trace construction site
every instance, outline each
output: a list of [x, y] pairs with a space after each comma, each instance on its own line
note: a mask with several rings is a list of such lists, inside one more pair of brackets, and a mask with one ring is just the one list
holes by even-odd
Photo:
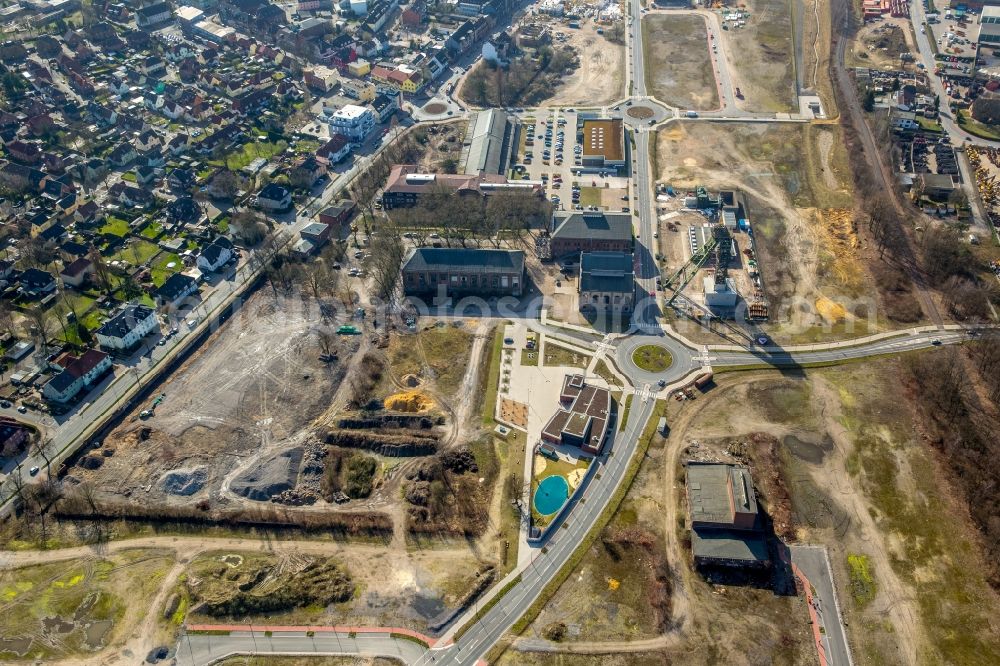
[[683, 193], [676, 192], [671, 186], [660, 184], [657, 195], [657, 235], [664, 232], [669, 238], [677, 237], [671, 256], [658, 251], [657, 258], [664, 268], [658, 281], [668, 306], [689, 319], [746, 322], [763, 322], [769, 319], [768, 305], [747, 207], [741, 192], [726, 189], [714, 195], [702, 186]]

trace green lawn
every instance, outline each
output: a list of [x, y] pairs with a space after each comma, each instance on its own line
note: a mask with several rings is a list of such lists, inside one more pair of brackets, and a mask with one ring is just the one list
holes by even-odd
[[135, 183], [137, 179], [135, 173], [131, 172], [125, 172], [122, 176], [122, 180], [128, 182]]
[[154, 243], [144, 240], [133, 239], [132, 242], [123, 247], [109, 259], [124, 261], [137, 266], [143, 265], [147, 262], [159, 252], [158, 246]]
[[243, 168], [259, 157], [269, 159], [287, 149], [287, 144], [283, 141], [274, 142], [264, 141], [249, 141], [240, 148], [225, 156], [224, 160], [211, 163], [217, 166], [224, 166], [235, 171]]
[[995, 127], [983, 124], [973, 119], [967, 110], [959, 110], [958, 114], [959, 126], [966, 131], [976, 136], [990, 140], [1000, 140], [1000, 132]]
[[[162, 285], [170, 276], [183, 270], [184, 266], [180, 256], [174, 253], [169, 253], [163, 252], [156, 260], [153, 264], [151, 270], [151, 278], [153, 283], [158, 287]], [[168, 266], [168, 264], [173, 264], [173, 266]]]
[[554, 344], [548, 339], [545, 345], [543, 364], [552, 367], [573, 367], [586, 368], [590, 361], [590, 356], [582, 352], [574, 350]]
[[581, 187], [580, 194], [580, 205], [586, 207], [591, 205], [600, 206], [602, 205], [602, 197], [601, 188], [595, 187]]
[[127, 235], [130, 231], [129, 222], [121, 218], [116, 217], [113, 215], [107, 215], [103, 226], [98, 229], [99, 233], [113, 235], [123, 237]]
[[154, 221], [147, 225], [139, 234], [145, 238], [152, 239], [158, 238], [163, 231], [162, 225], [158, 222]]
[[633, 352], [632, 359], [635, 364], [641, 369], [648, 372], [661, 372], [667, 369], [672, 363], [672, 355], [665, 349], [656, 345], [644, 345], [639, 347]]

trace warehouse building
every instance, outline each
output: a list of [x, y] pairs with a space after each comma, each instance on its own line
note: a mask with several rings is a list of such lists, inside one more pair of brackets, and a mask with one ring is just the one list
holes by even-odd
[[470, 123], [466, 136], [466, 152], [464, 173], [468, 175], [491, 174], [505, 174], [509, 168], [511, 151], [517, 131], [516, 127], [507, 114], [501, 110], [492, 109], [477, 113]]
[[539, 254], [544, 258], [566, 258], [573, 253], [601, 251], [631, 253], [633, 248], [632, 216], [627, 213], [614, 213], [602, 211], [556, 211], [553, 216], [552, 230], [546, 248], [540, 248]]
[[749, 469], [742, 465], [714, 463], [688, 462], [687, 467], [687, 492], [693, 557], [696, 566], [711, 566], [765, 568], [770, 564], [763, 526]]

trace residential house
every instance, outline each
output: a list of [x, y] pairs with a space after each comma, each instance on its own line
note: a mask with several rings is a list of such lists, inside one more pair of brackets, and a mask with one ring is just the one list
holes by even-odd
[[96, 349], [89, 349], [79, 356], [66, 352], [49, 362], [50, 367], [59, 371], [52, 379], [43, 386], [42, 393], [45, 398], [51, 401], [63, 404], [70, 402], [83, 391], [88, 389], [98, 382], [112, 367], [112, 358], [106, 353]]
[[42, 159], [42, 151], [37, 143], [23, 141], [18, 139], [7, 144], [5, 147], [7, 154], [15, 161], [21, 164], [28, 165], [36, 165], [40, 163]]
[[387, 92], [385, 93], [380, 93], [372, 100], [371, 105], [380, 123], [384, 123], [388, 121], [396, 111], [400, 109], [399, 93]]
[[351, 151], [351, 143], [343, 134], [333, 134], [327, 143], [320, 147], [316, 152], [317, 159], [326, 163], [328, 167], [337, 164], [347, 157]]
[[171, 16], [171, 12], [169, 4], [165, 2], [137, 9], [135, 12], [137, 26], [141, 28], [146, 28], [160, 24], [170, 20]]
[[269, 212], [284, 211], [288, 210], [292, 204], [291, 194], [288, 189], [275, 183], [268, 183], [256, 196], [258, 206], [264, 210]]
[[155, 310], [147, 305], [132, 303], [126, 306], [100, 327], [96, 333], [96, 337], [101, 347], [106, 349], [119, 351], [130, 350], [136, 347], [142, 339], [154, 331], [159, 330], [159, 324]]
[[45, 271], [33, 267], [27, 269], [21, 274], [19, 282], [20, 286], [20, 291], [26, 296], [32, 298], [39, 298], [52, 293], [56, 291], [57, 285], [53, 275]]
[[376, 86], [370, 82], [353, 79], [345, 79], [341, 81], [341, 91], [345, 96], [359, 101], [363, 103], [373, 101], [376, 96]]
[[153, 296], [158, 308], [169, 310], [175, 310], [187, 299], [199, 291], [197, 280], [190, 276], [182, 273], [174, 273], [154, 292]]
[[91, 260], [85, 257], [81, 257], [76, 259], [64, 267], [60, 273], [60, 277], [65, 285], [80, 288], [94, 272], [95, 268]]
[[334, 112], [329, 118], [331, 133], [338, 133], [346, 137], [355, 145], [360, 145], [365, 141], [375, 127], [375, 115], [371, 108], [348, 104]]
[[229, 240], [223, 237], [219, 237], [210, 244], [203, 248], [196, 261], [197, 267], [204, 272], [215, 272], [221, 268], [233, 258], [233, 245]]

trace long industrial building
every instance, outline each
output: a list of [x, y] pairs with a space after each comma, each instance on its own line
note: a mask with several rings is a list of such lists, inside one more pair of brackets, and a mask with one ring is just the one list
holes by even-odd
[[509, 167], [512, 148], [517, 131], [517, 127], [505, 112], [496, 108], [478, 112], [469, 124], [465, 141], [466, 152], [464, 173], [468, 175], [493, 174], [505, 174]]

